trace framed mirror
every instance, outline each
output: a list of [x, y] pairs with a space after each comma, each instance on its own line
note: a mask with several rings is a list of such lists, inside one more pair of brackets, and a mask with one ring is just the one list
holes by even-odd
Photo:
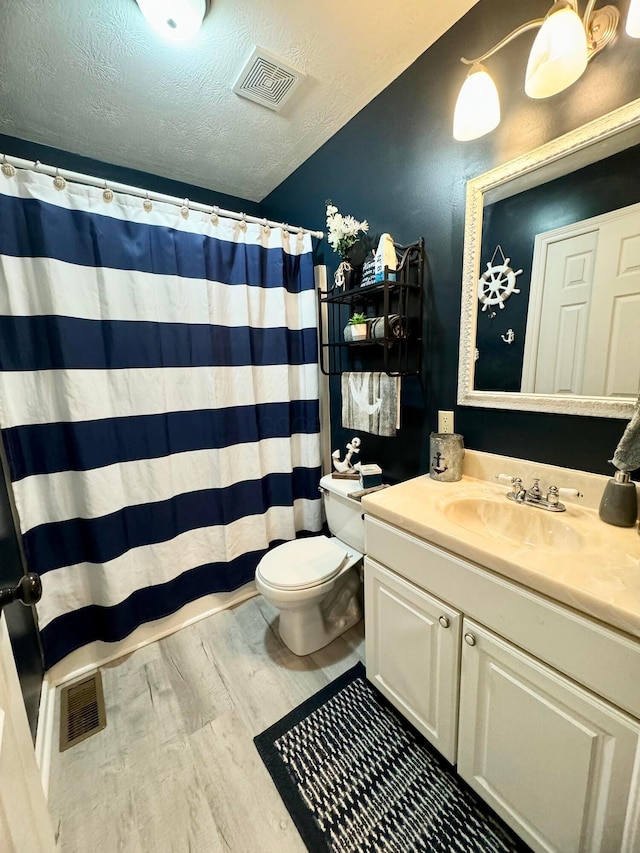
[[458, 403], [462, 405], [630, 419], [640, 388], [640, 168], [640, 98], [537, 149], [467, 182], [460, 336]]

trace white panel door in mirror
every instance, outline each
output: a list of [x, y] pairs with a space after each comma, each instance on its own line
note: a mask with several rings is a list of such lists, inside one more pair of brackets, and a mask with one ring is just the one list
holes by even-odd
[[606, 223], [601, 229], [596, 274], [598, 281], [606, 282], [608, 286], [595, 289], [588, 334], [589, 344], [594, 353], [608, 353], [607, 358], [587, 358], [585, 365], [585, 393], [610, 397], [620, 397], [635, 400], [640, 389], [640, 272], [640, 205], [636, 205], [629, 214]]
[[640, 324], [640, 204], [537, 236], [535, 243], [522, 379], [522, 392], [636, 399], [640, 384], [640, 339], [636, 331]]
[[582, 394], [583, 372], [598, 234], [597, 229], [583, 234], [558, 235], [550, 240], [536, 240], [533, 263], [531, 294], [524, 353], [522, 391], [538, 393]]

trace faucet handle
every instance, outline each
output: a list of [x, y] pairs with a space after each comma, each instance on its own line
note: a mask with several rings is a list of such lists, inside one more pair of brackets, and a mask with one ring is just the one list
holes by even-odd
[[554, 485], [549, 487], [546, 498], [547, 501], [550, 506], [559, 506], [559, 489]]
[[568, 497], [581, 498], [585, 495], [578, 490], [570, 488], [558, 488], [557, 491], [560, 496]]
[[508, 482], [512, 487], [511, 493], [514, 497], [519, 499], [524, 492], [523, 486], [521, 478], [505, 474], [496, 474], [496, 479], [504, 482]]

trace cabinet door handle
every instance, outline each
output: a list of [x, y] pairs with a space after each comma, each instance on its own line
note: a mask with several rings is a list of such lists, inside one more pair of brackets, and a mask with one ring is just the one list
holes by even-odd
[[470, 646], [474, 646], [476, 643], [476, 639], [474, 635], [470, 633], [465, 633], [464, 638], [465, 642]]
[[450, 619], [446, 616], [443, 615], [439, 617], [439, 621], [440, 625], [444, 628], [449, 628], [450, 624]]

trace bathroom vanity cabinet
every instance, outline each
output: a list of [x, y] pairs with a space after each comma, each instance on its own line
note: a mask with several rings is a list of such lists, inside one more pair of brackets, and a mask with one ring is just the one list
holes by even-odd
[[462, 614], [367, 557], [365, 563], [366, 660], [368, 677], [377, 687], [430, 742], [452, 763], [456, 761], [457, 723]]
[[389, 524], [366, 515], [365, 599], [367, 676], [407, 719], [456, 767], [460, 775], [535, 851], [640, 852], [640, 691], [628, 674], [640, 674], [640, 643], [633, 638]]

